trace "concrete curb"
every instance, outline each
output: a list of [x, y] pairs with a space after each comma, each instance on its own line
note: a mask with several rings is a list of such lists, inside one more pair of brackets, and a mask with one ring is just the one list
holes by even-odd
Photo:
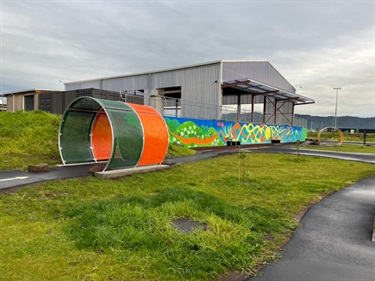
[[94, 173], [95, 177], [107, 179], [110, 179], [117, 178], [134, 174], [145, 173], [163, 170], [170, 168], [170, 166], [168, 165], [151, 165], [149, 166], [145, 166], [133, 168], [122, 169], [116, 170], [112, 170], [101, 172], [96, 172]]

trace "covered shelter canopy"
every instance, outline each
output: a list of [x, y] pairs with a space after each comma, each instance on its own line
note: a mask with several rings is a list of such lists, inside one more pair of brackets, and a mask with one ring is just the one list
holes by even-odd
[[307, 104], [316, 103], [313, 99], [299, 95], [295, 93], [289, 92], [255, 81], [248, 78], [242, 78], [240, 79], [232, 80], [223, 82], [221, 87], [222, 89], [229, 88], [240, 90], [244, 95], [249, 94], [256, 96], [257, 95], [261, 95], [275, 98], [277, 100], [291, 101], [296, 105], [303, 104]]
[[241, 106], [251, 104], [251, 118], [250, 122], [254, 122], [255, 104], [263, 104], [262, 115], [262, 123], [283, 124], [294, 125], [294, 106], [299, 105], [315, 103], [313, 99], [300, 95], [296, 94], [295, 91], [289, 91], [279, 88], [248, 78], [242, 78], [225, 81], [221, 84], [223, 99], [223, 105], [237, 105], [237, 121], [241, 121]]

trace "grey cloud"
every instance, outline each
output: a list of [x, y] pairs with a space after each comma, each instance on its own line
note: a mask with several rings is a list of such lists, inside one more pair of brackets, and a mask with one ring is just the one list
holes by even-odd
[[327, 115], [332, 112], [331, 87], [342, 86], [350, 97], [361, 91], [362, 99], [357, 99], [348, 106], [344, 97], [340, 106], [342, 114], [365, 115], [373, 114], [370, 101], [374, 102], [374, 87], [372, 83], [374, 61], [373, 24], [374, 19], [372, 3], [361, 1], [229, 1], [64, 1], [36, 2], [3, 2], [1, 12], [3, 16], [1, 54], [1, 92], [30, 88], [62, 88], [58, 80], [71, 81], [156, 70], [220, 59], [241, 59], [268, 60], [293, 84], [303, 84], [300, 94], [316, 99], [317, 105], [300, 107], [297, 112]]

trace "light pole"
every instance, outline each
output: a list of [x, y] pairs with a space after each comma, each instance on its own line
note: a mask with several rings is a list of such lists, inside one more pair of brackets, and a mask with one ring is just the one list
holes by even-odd
[[342, 87], [337, 87], [332, 89], [336, 90], [336, 98], [335, 113], [335, 118], [334, 127], [337, 131], [337, 113], [338, 97], [338, 92], [341, 88]]

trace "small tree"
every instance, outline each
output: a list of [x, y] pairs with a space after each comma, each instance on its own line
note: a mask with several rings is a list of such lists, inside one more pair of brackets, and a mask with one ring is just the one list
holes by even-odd
[[300, 147], [300, 140], [297, 140], [296, 142], [297, 156], [298, 158], [300, 154], [300, 149], [299, 151]]
[[239, 152], [238, 156], [239, 162], [239, 178], [240, 182], [244, 181], [245, 175], [245, 162], [246, 154], [244, 150], [239, 147]]

